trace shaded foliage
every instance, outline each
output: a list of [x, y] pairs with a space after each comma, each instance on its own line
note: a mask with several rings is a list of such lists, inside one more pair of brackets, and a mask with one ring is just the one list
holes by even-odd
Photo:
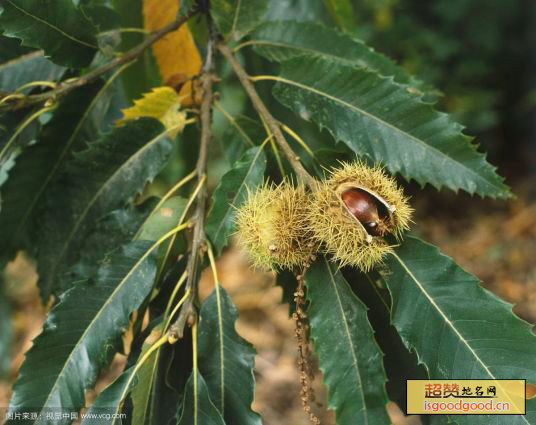
[[[235, 331], [238, 313], [229, 294], [216, 282], [214, 292], [201, 304], [197, 288], [202, 269], [210, 265], [215, 281], [219, 277], [211, 255], [222, 256], [235, 230], [235, 210], [264, 182], [297, 181], [293, 166], [298, 159], [319, 180], [340, 160], [376, 162], [409, 181], [492, 198], [509, 198], [511, 191], [455, 118], [480, 110], [471, 128], [492, 128], [501, 96], [490, 89], [496, 78], [508, 76], [506, 64], [497, 64], [497, 77], [482, 68], [494, 65], [499, 51], [520, 60], [502, 41], [496, 24], [523, 21], [512, 5], [503, 3], [494, 11], [476, 2], [357, 2], [348, 0], [272, 1], [201, 0], [182, 2], [178, 15], [198, 11], [187, 24], [194, 38], [176, 57], [159, 57], [163, 50], [146, 48], [132, 61], [102, 72], [100, 66], [147, 40], [142, 0], [70, 1], [4, 0], [0, 11], [0, 108], [0, 149], [10, 144], [0, 158], [0, 264], [4, 265], [22, 248], [37, 259], [41, 296], [51, 307], [43, 329], [28, 352], [15, 386], [8, 412], [45, 412], [53, 407], [78, 412], [85, 404], [85, 395], [117, 351], [129, 355], [124, 373], [96, 397], [89, 413], [127, 413], [132, 424], [261, 424], [261, 417], [253, 411], [255, 349]], [[536, 381], [536, 344], [528, 324], [517, 318], [508, 305], [480, 287], [478, 280], [432, 246], [407, 235], [379, 268], [366, 275], [350, 269], [341, 270], [321, 254], [306, 272], [306, 308], [312, 341], [327, 390], [328, 408], [334, 411], [337, 424], [388, 424], [387, 399], [405, 404], [405, 379], [520, 378]], [[200, 88], [207, 75], [166, 75], [167, 86], [161, 89], [163, 71], [158, 64], [189, 60], [195, 56], [216, 74], [213, 100]], [[427, 423], [503, 424], [536, 422], [535, 401], [529, 400], [526, 416], [462, 416], [429, 418]], [[170, 94], [174, 101], [160, 106], [156, 117], [129, 119], [127, 107], [149, 92]], [[255, 84], [259, 99], [246, 92], [217, 50], [216, 40], [228, 44]], [[277, 280], [292, 315], [298, 270], [278, 272]], [[29, 95], [44, 94], [54, 87], [68, 91], [29, 108], [9, 107]], [[4, 320], [0, 336], [0, 375], [7, 367], [6, 350], [11, 330]], [[458, 39], [450, 36], [479, 7], [485, 9]], [[207, 146], [207, 118], [218, 145], [208, 147], [208, 166], [199, 156]], [[0, 310], [5, 316], [11, 307], [0, 275]], [[81, 82], [94, 71], [100, 76], [72, 91], [68, 82]], [[260, 101], [275, 118], [273, 123], [257, 112]], [[274, 125], [283, 131], [290, 153], [274, 131]], [[207, 100], [210, 114], [200, 110], [200, 99]], [[183, 87], [188, 87], [188, 100], [181, 96]], [[439, 111], [444, 109], [458, 111], [452, 116]], [[518, 94], [524, 83], [514, 82]], [[102, 423], [121, 423], [111, 417]], [[472, 88], [462, 96], [460, 87]], [[398, 15], [405, 5], [409, 13]], [[23, 423], [42, 423], [32, 418]], [[167, 192], [168, 183], [178, 184]]]

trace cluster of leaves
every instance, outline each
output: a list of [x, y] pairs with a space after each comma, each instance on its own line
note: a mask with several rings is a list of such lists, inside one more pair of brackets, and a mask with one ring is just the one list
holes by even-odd
[[[534, 4], [527, 5], [521, 0], [502, 3], [491, 9], [485, 0], [440, 0], [424, 3], [418, 0], [385, 0], [381, 1], [355, 0], [339, 1], [311, 0], [306, 8], [286, 1], [272, 15], [279, 20], [320, 21], [326, 25], [336, 27], [341, 31], [358, 37], [399, 61], [408, 69], [440, 90], [430, 90], [432, 97], [440, 101], [441, 106], [474, 131], [487, 131], [499, 126], [508, 128], [512, 142], [516, 139], [511, 133], [523, 126], [531, 96], [530, 69], [525, 60], [525, 52], [531, 49], [530, 24], [534, 11]], [[517, 69], [518, 78], [510, 80], [511, 70]], [[498, 148], [487, 140], [487, 149]], [[506, 42], [504, 34], [509, 34]]]
[[[188, 121], [176, 108], [197, 105], [194, 82], [176, 87], [177, 81], [196, 75], [201, 65], [199, 50], [211, 55], [213, 31], [207, 30], [207, 15], [223, 41], [232, 46], [251, 72], [280, 69], [278, 74], [253, 76], [252, 81], [276, 81], [274, 87], [258, 82], [260, 95], [276, 116], [286, 116], [283, 127], [309, 171], [319, 178], [331, 159], [357, 157], [382, 164], [391, 172], [421, 184], [495, 198], [509, 198], [509, 189], [457, 123], [425, 101], [434, 91], [392, 61], [352, 36], [316, 22], [301, 22], [303, 11], [271, 0], [190, 2], [125, 0], [65, 0], [45, 3], [37, 0], [4, 0], [0, 17], [0, 79], [1, 105], [25, 95], [46, 92], [53, 83], [81, 78], [144, 38], [126, 28], [156, 28], [155, 8], [164, 3], [178, 15], [200, 6], [202, 11], [170, 41], [182, 47], [182, 56], [172, 57], [165, 45], [146, 50], [133, 65], [127, 62], [55, 102], [3, 112], [0, 118], [1, 266], [23, 248], [37, 259], [40, 289], [44, 302], [55, 300], [41, 333], [29, 351], [14, 388], [9, 412], [80, 411], [85, 405], [85, 394], [118, 351], [129, 355], [124, 373], [98, 396], [89, 412], [126, 412], [132, 424], [260, 424], [261, 418], [250, 409], [254, 390], [253, 369], [254, 349], [235, 332], [236, 308], [220, 285], [199, 307], [199, 320], [178, 342], [168, 339], [170, 325], [189, 293], [183, 286], [186, 264], [193, 254], [181, 232], [188, 226], [198, 187], [206, 181], [198, 175], [198, 186], [192, 185], [199, 128], [191, 125], [174, 138]], [[306, 275], [311, 338], [328, 391], [328, 407], [335, 411], [337, 424], [390, 423], [384, 406], [389, 398], [404, 403], [404, 390], [398, 384], [406, 378], [523, 378], [536, 383], [536, 342], [529, 325], [513, 315], [510, 307], [480, 287], [479, 282], [432, 246], [409, 235], [381, 269], [365, 276], [352, 270], [337, 270], [320, 257]], [[227, 65], [218, 59], [221, 99], [215, 102], [213, 128], [228, 169], [213, 192], [205, 226], [208, 243], [219, 256], [233, 233], [234, 210], [266, 177], [278, 181], [292, 172], [275, 143], [266, 143], [265, 123], [257, 116]], [[161, 199], [151, 197], [145, 187], [156, 178], [181, 182]], [[494, 423], [536, 423], [536, 400], [528, 400], [527, 415], [493, 419]], [[348, 1], [324, 2], [342, 28], [353, 25], [344, 18]], [[485, 416], [435, 417], [440, 423], [487, 424], [492, 420]], [[135, 120], [122, 119], [121, 111], [143, 95], [162, 104], [129, 109]], [[387, 361], [393, 358], [408, 359], [407, 375]], [[164, 83], [178, 89], [177, 101], [165, 88], [148, 92]], [[287, 294], [292, 294], [293, 280], [279, 279]], [[187, 199], [174, 194], [177, 188], [191, 194]], [[132, 341], [125, 350], [121, 341], [130, 334]], [[211, 158], [219, 157], [212, 146]]]

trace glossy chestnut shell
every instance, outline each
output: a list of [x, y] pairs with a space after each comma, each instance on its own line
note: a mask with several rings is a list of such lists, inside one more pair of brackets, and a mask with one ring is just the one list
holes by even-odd
[[345, 190], [341, 195], [341, 197], [348, 210], [364, 227], [369, 234], [373, 236], [382, 236], [381, 227], [381, 220], [378, 208], [378, 201], [370, 194], [363, 190], [356, 189]]

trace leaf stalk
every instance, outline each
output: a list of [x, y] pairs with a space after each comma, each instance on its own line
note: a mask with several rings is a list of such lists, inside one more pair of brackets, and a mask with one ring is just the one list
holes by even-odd
[[308, 173], [301, 163], [299, 157], [292, 149], [286, 140], [283, 134], [279, 123], [271, 114], [260, 97], [246, 72], [233, 54], [229, 47], [225, 44], [219, 44], [218, 49], [230, 64], [249, 97], [254, 107], [265, 122], [269, 129], [274, 135], [276, 141], [282, 150], [297, 176], [300, 182], [308, 186], [313, 190], [316, 186], [314, 178]]

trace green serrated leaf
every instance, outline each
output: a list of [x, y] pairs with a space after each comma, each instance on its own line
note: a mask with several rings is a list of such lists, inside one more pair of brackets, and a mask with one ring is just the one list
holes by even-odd
[[129, 391], [136, 387], [138, 382], [132, 375], [134, 371], [134, 366], [125, 371], [112, 383], [105, 388], [97, 397], [91, 407], [87, 411], [84, 418], [81, 423], [83, 425], [94, 425], [97, 418], [99, 425], [103, 425], [108, 424], [113, 425], [122, 423], [121, 419], [117, 416], [120, 412], [121, 402]]
[[374, 333], [367, 317], [366, 306], [357, 298], [340, 272], [323, 257], [312, 265], [306, 276], [307, 290], [307, 299], [310, 304], [307, 312], [310, 326], [310, 334], [328, 392], [328, 407], [335, 411], [337, 425], [354, 425], [358, 423], [383, 425], [390, 423], [385, 407], [388, 400], [385, 388], [386, 377], [382, 362], [382, 354], [374, 338]]
[[226, 425], [220, 413], [211, 400], [209, 394], [207, 386], [201, 374], [197, 371], [197, 391], [195, 391], [194, 386], [193, 372], [188, 380], [184, 397], [182, 414], [176, 425]]
[[374, 330], [375, 339], [384, 354], [383, 362], [387, 377], [386, 389], [390, 400], [396, 402], [402, 411], [406, 411], [407, 397], [407, 379], [429, 379], [426, 370], [418, 361], [416, 354], [408, 350], [402, 341], [397, 331], [391, 323], [390, 318], [390, 296], [383, 280], [375, 271], [365, 274], [354, 269], [344, 268], [343, 274], [353, 291], [367, 306], [367, 316]]
[[0, 17], [0, 26], [4, 31], [4, 35], [21, 39], [23, 45], [43, 49], [53, 62], [69, 67], [75, 68], [88, 66], [98, 49], [95, 37], [96, 30], [92, 24], [76, 6], [72, 0], [56, 0], [52, 2], [44, 2], [40, 0], [2, 0], [2, 10]]
[[9, 256], [21, 246], [21, 242], [26, 238], [26, 233], [30, 227], [29, 223], [33, 217], [44, 192], [62, 160], [62, 150], [66, 150], [65, 143], [69, 144], [69, 138], [81, 116], [89, 105], [98, 88], [98, 84], [83, 88], [68, 96], [56, 111], [54, 117], [44, 128], [39, 137], [39, 143], [29, 147], [18, 157], [14, 167], [9, 172], [9, 177], [2, 187], [2, 208], [0, 212], [0, 237], [4, 242], [0, 250], [3, 256]]
[[[74, 270], [78, 275], [72, 276], [71, 280], [92, 276], [90, 271], [95, 262], [100, 262], [102, 255], [111, 251], [115, 247], [134, 237], [139, 240], [146, 240], [155, 241], [176, 226], [178, 218], [184, 207], [185, 199], [174, 197], [165, 202], [156, 210], [157, 200], [153, 198], [146, 201], [143, 205], [136, 207], [131, 206], [112, 212], [99, 221], [98, 225], [91, 233], [83, 248], [81, 261], [75, 266]], [[112, 398], [114, 393], [117, 397], [108, 401], [109, 396], [103, 394], [104, 400], [100, 401], [100, 394], [96, 401], [98, 409], [94, 412], [93, 406], [89, 413], [117, 413], [120, 409], [119, 402], [132, 389], [132, 403], [133, 407], [132, 420], [132, 425], [150, 423], [148, 410], [157, 368], [157, 360], [160, 352], [159, 348], [143, 364], [136, 375], [129, 378], [136, 381], [135, 387], [133, 382], [115, 382], [110, 389]], [[144, 342], [140, 357], [152, 346]], [[155, 325], [153, 332], [160, 330], [161, 337], [161, 326]], [[113, 419], [105, 423], [114, 423]]]
[[365, 68], [385, 76], [392, 76], [395, 81], [408, 85], [422, 91], [427, 89], [426, 84], [409, 75], [403, 68], [397, 65], [394, 61], [373, 49], [354, 37], [339, 32], [314, 22], [276, 21], [274, 22], [267, 22], [258, 27], [252, 35], [252, 39], [249, 43], [253, 44], [257, 52], [272, 61], [282, 62], [303, 55], [318, 55], [328, 60], [332, 60], [348, 66]]
[[210, 4], [211, 14], [218, 29], [226, 38], [230, 38], [237, 41], [250, 32], [260, 23], [267, 6], [266, 0], [250, 0], [246, 1], [240, 0], [212, 0]]
[[9, 178], [2, 188], [2, 209], [0, 213], [0, 237], [4, 242], [0, 251], [0, 256], [10, 256], [16, 249], [26, 246], [24, 242], [30, 239], [32, 248], [37, 237], [35, 221], [41, 217], [45, 198], [60, 172], [64, 170], [66, 162], [72, 158], [73, 152], [81, 150], [87, 146], [87, 142], [95, 140], [103, 132], [108, 130], [118, 116], [118, 106], [122, 98], [120, 87], [116, 80], [125, 68], [120, 68], [105, 82], [98, 82], [75, 91], [63, 99], [50, 121], [43, 127], [36, 144], [25, 149], [17, 159], [15, 166], [9, 172]]
[[48, 200], [48, 211], [43, 223], [39, 245], [38, 268], [40, 276], [39, 285], [44, 298], [58, 289], [53, 286], [57, 276], [78, 258], [78, 250], [82, 245], [87, 233], [99, 218], [131, 201], [135, 195], [141, 192], [147, 182], [152, 180], [165, 164], [171, 151], [171, 143], [161, 123], [151, 118], [142, 118], [114, 130], [96, 142], [90, 144], [88, 149], [78, 154], [58, 180]]
[[220, 183], [214, 192], [212, 199], [212, 205], [208, 214], [205, 228], [206, 232], [213, 244], [218, 255], [227, 244], [228, 238], [232, 233], [234, 226], [234, 220], [236, 209], [243, 203], [247, 196], [247, 190], [253, 190], [261, 184], [266, 167], [266, 156], [264, 155], [262, 147], [254, 147], [247, 150], [240, 160], [236, 162], [232, 169], [223, 176]]
[[445, 186], [454, 191], [461, 189], [469, 193], [496, 198], [506, 198], [511, 196], [509, 189], [485, 158], [462, 132], [462, 127], [450, 119], [446, 114], [435, 111], [431, 105], [423, 102], [408, 88], [378, 74], [322, 58], [303, 56], [283, 62], [282, 72], [274, 89], [276, 98], [303, 118], [314, 121], [322, 128], [327, 128], [337, 140], [341, 140], [359, 155], [365, 155], [383, 164], [393, 173], [399, 172], [408, 179], [414, 179], [422, 185], [429, 183], [438, 189]]
[[205, 378], [211, 398], [217, 408], [224, 417], [226, 422], [238, 425], [261, 424], [260, 416], [251, 410], [251, 404], [253, 400], [255, 383], [253, 373], [255, 350], [249, 343], [239, 336], [235, 329], [238, 313], [231, 299], [222, 287], [218, 286], [201, 306], [198, 340], [199, 352], [199, 369]]
[[65, 71], [64, 68], [53, 63], [44, 57], [42, 51], [35, 51], [0, 64], [0, 91], [4, 91], [8, 92], [13, 91], [26, 84], [35, 81], [57, 81]]
[[[409, 350], [416, 350], [419, 359], [427, 368], [431, 379], [526, 379], [530, 383], [536, 383], [536, 338], [531, 333], [530, 325], [512, 314], [512, 307], [481, 287], [477, 278], [461, 269], [448, 257], [441, 254], [437, 248], [409, 236], [386, 261], [387, 270], [384, 274], [392, 299], [391, 319]], [[536, 424], [535, 400], [527, 400], [527, 416], [454, 415], [453, 419], [461, 425], [498, 424]]]
[[[99, 372], [106, 364], [116, 350], [117, 340], [128, 325], [131, 312], [138, 308], [153, 287], [157, 269], [155, 257], [150, 251], [151, 241], [136, 241], [124, 247], [106, 263], [102, 265], [94, 279], [78, 283], [62, 295], [59, 302], [50, 313], [44, 326], [43, 331], [34, 341], [20, 372], [9, 407], [11, 412], [42, 412], [46, 409], [61, 408], [67, 411], [78, 411], [84, 405], [84, 391], [94, 385]], [[57, 420], [55, 424], [69, 424], [70, 420]], [[27, 424], [39, 422], [30, 420]]]

